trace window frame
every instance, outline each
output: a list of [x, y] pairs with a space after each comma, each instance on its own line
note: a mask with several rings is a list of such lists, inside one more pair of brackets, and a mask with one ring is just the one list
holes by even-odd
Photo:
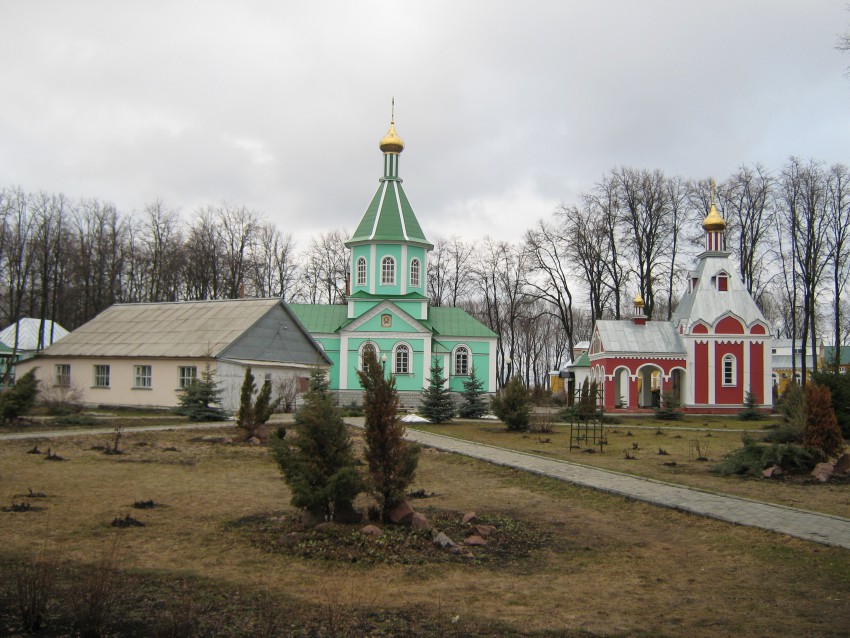
[[395, 285], [396, 281], [396, 268], [395, 259], [389, 255], [385, 255], [381, 261], [381, 285]]
[[[407, 343], [398, 343], [393, 349], [393, 374], [400, 375], [411, 375], [412, 353], [412, 349]], [[403, 370], [399, 364], [402, 356], [403, 356], [404, 369]]]
[[360, 256], [356, 261], [355, 269], [356, 277], [356, 286], [366, 286], [368, 282], [368, 278], [367, 265], [365, 257]]
[[110, 388], [111, 378], [110, 380], [111, 372], [111, 368], [109, 364], [93, 364], [93, 387], [98, 388]]
[[381, 355], [380, 350], [375, 342], [371, 341], [364, 341], [360, 346], [358, 350], [358, 370], [364, 370], [363, 363], [363, 357], [364, 353], [367, 348], [372, 348], [375, 353], [376, 359], [380, 364], [380, 357]]
[[[469, 347], [465, 345], [457, 345], [454, 350], [452, 359], [453, 369], [453, 376], [459, 376], [468, 377], [470, 372], [470, 367], [471, 351]], [[459, 366], [461, 355], [463, 358], [463, 366]]]
[[728, 353], [722, 358], [722, 387], [737, 387], [737, 360], [734, 354]]
[[70, 387], [71, 383], [71, 364], [55, 364], [54, 371], [54, 386], [59, 387]]
[[409, 284], [411, 288], [421, 288], [421, 264], [419, 258], [413, 258], [410, 263], [410, 271]]
[[152, 389], [152, 366], [148, 364], [135, 364], [133, 372], [133, 389]]
[[[190, 386], [198, 379], [197, 370], [197, 366], [178, 366], [178, 388], [182, 390]], [[187, 371], [192, 371], [191, 374], [186, 374]]]

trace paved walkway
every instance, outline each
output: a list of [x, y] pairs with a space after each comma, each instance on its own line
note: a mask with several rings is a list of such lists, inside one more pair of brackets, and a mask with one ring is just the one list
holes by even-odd
[[407, 438], [429, 447], [460, 454], [492, 463], [513, 468], [653, 504], [741, 525], [756, 527], [827, 545], [837, 546], [850, 549], [850, 519], [701, 490], [586, 466], [545, 457], [467, 441], [441, 435], [408, 429]]

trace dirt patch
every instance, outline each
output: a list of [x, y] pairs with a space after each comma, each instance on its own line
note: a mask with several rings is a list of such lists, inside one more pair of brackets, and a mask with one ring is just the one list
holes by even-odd
[[[553, 535], [528, 522], [497, 514], [481, 515], [472, 523], [463, 523], [463, 512], [422, 510], [433, 526], [433, 530], [413, 530], [407, 526], [381, 525], [383, 536], [372, 536], [361, 533], [364, 524], [350, 525], [335, 525], [320, 529], [305, 530], [296, 512], [255, 514], [228, 523], [225, 527], [245, 535], [254, 546], [270, 552], [281, 553], [306, 559], [330, 561], [348, 564], [377, 564], [400, 565], [453, 564], [498, 565], [503, 567], [521, 561], [526, 567], [545, 550], [551, 550], [556, 543]], [[464, 539], [471, 535], [471, 528], [477, 524], [494, 526], [496, 530], [486, 540], [486, 545], [472, 547], [463, 545]], [[458, 544], [458, 550], [453, 552], [435, 545], [433, 538], [437, 532], [442, 532]]]

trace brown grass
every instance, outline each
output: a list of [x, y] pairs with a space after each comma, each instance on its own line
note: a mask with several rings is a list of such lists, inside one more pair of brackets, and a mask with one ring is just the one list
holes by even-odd
[[[850, 622], [850, 552], [657, 508], [431, 450], [424, 450], [414, 488], [436, 493], [427, 506], [462, 511], [490, 512], [530, 522], [560, 537], [558, 551], [544, 546], [527, 566], [429, 565], [425, 567], [386, 565], [362, 567], [300, 559], [254, 548], [227, 524], [243, 516], [288, 509], [288, 492], [266, 448], [198, 442], [199, 432], [125, 433], [124, 454], [109, 456], [89, 449], [109, 436], [88, 436], [44, 442], [69, 461], [52, 463], [27, 453], [32, 441], [0, 443], [0, 504], [31, 488], [47, 495], [38, 500], [45, 510], [33, 513], [0, 513], [3, 560], [31, 556], [49, 527], [51, 545], [61, 549], [64, 559], [87, 564], [117, 537], [124, 571], [151, 584], [176, 578], [214, 583], [227, 591], [262, 592], [271, 599], [293, 601], [295, 607], [325, 610], [324, 627], [344, 625], [348, 609], [390, 610], [412, 618], [417, 614], [439, 619], [440, 630], [427, 635], [487, 635], [553, 632], [557, 635], [648, 635], [689, 636], [770, 635], [779, 627], [784, 635], [841, 636]], [[147, 526], [117, 531], [110, 526], [111, 519], [131, 512]], [[164, 506], [148, 510], [131, 510], [134, 501], [151, 499]], [[493, 632], [493, 623], [504, 623], [504, 632]]]
[[[727, 453], [742, 446], [740, 429], [746, 429], [751, 436], [758, 438], [765, 433], [764, 422], [747, 423], [733, 419], [711, 419], [692, 417], [680, 422], [663, 422], [652, 419], [624, 419], [624, 423], [604, 426], [608, 444], [600, 454], [598, 446], [594, 453], [582, 452], [590, 445], [582, 444], [580, 449], [570, 450], [569, 425], [558, 423], [551, 432], [543, 434], [509, 432], [497, 422], [481, 422], [461, 421], [440, 425], [416, 424], [417, 429], [566, 460], [577, 463], [738, 496], [850, 518], [850, 484], [822, 484], [807, 477], [788, 477], [784, 480], [767, 480], [717, 476], [710, 473], [710, 468]], [[698, 451], [710, 461], [697, 461]], [[658, 455], [659, 448], [665, 450], [668, 455]], [[626, 459], [626, 452], [635, 458]], [[665, 466], [671, 462], [676, 466]]]

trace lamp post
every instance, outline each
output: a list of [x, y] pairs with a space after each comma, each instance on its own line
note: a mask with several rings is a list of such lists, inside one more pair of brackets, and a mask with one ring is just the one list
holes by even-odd
[[507, 374], [507, 376], [505, 385], [510, 381], [512, 374], [512, 365], [513, 361], [511, 357], [507, 356], [505, 359], [505, 365], [506, 363], [508, 369]]

